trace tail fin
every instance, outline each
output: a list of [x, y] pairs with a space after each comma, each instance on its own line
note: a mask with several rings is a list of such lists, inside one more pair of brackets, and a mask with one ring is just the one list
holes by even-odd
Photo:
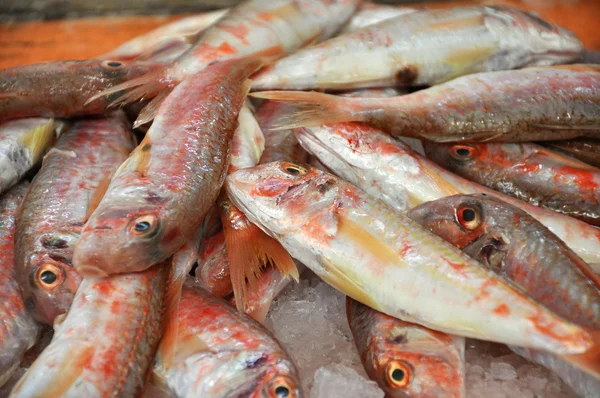
[[113, 94], [120, 91], [127, 91], [109, 105], [109, 107], [124, 106], [142, 99], [150, 99], [155, 97], [162, 92], [170, 92], [174, 86], [180, 82], [167, 78], [167, 66], [163, 67], [139, 77], [109, 88], [93, 96], [86, 101], [85, 106], [99, 98]]
[[133, 125], [133, 128], [137, 128], [153, 120], [157, 113], [160, 106], [167, 96], [169, 92], [165, 91], [161, 92], [155, 97], [147, 104], [143, 107]]
[[285, 102], [289, 105], [288, 112], [278, 115], [271, 122], [272, 130], [280, 130], [329, 124], [352, 121], [367, 121], [367, 112], [358, 112], [362, 98], [348, 98], [315, 92], [287, 91], [267, 91], [249, 94], [253, 97], [278, 101]]
[[37, 163], [37, 162], [51, 145], [53, 144], [56, 138], [55, 131], [56, 127], [54, 119], [50, 118], [45, 122], [38, 125], [18, 140], [31, 151], [33, 163]]
[[162, 362], [169, 368], [175, 356], [175, 351], [178, 335], [177, 321], [183, 285], [193, 265], [197, 261], [198, 245], [200, 238], [200, 233], [198, 232], [192, 241], [182, 247], [172, 258], [172, 267], [166, 294], [165, 307], [165, 322], [164, 333], [157, 350], [157, 355], [160, 355]]
[[591, 331], [590, 334], [594, 343], [594, 345], [587, 351], [581, 354], [563, 355], [561, 358], [582, 370], [594, 376], [595, 378], [600, 379], [600, 331]]
[[248, 221], [244, 214], [227, 200], [222, 206], [223, 210], [221, 214], [228, 256], [230, 275], [237, 308], [240, 312], [248, 307], [248, 298], [247, 283], [253, 291], [258, 289], [258, 280], [262, 274], [262, 268], [270, 264], [275, 267], [284, 275], [298, 281], [299, 274], [295, 264], [292, 259], [279, 242], [265, 234], [260, 228]]

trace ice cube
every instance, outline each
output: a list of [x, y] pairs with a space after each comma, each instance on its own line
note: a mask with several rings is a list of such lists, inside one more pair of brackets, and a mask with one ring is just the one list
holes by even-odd
[[319, 368], [314, 377], [314, 381], [310, 393], [310, 398], [333, 398], [337, 397], [350, 398], [384, 398], [384, 392], [379, 388], [375, 382], [367, 379], [357, 373], [354, 369], [338, 364], [334, 364], [326, 367]]
[[507, 363], [503, 362], [493, 362], [490, 367], [490, 372], [492, 377], [497, 380], [513, 380], [517, 378], [517, 374], [515, 368], [511, 365]]

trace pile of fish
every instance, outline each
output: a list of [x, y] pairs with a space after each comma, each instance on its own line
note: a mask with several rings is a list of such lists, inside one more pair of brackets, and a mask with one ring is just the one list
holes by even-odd
[[[12, 386], [11, 397], [133, 397], [149, 393], [178, 397], [255, 397], [288, 398], [305, 396], [297, 368], [283, 346], [263, 325], [274, 299], [307, 268], [347, 297], [347, 319], [366, 374], [390, 397], [465, 397], [465, 337], [504, 344], [519, 355], [556, 373], [580, 397], [600, 397], [600, 276], [600, 200], [600, 66], [577, 63], [585, 49], [573, 33], [516, 8], [489, 6], [410, 9], [348, 0], [248, 0], [233, 8], [186, 18], [143, 35], [96, 59], [49, 62], [0, 70], [0, 385]], [[28, 368], [19, 380], [12, 372]]]

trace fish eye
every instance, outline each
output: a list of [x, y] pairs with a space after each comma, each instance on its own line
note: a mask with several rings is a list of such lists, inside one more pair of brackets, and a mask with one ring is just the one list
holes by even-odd
[[156, 230], [156, 228], [158, 225], [158, 220], [156, 216], [150, 215], [146, 215], [137, 218], [133, 221], [133, 225], [131, 226], [130, 230], [132, 234], [141, 236], [143, 235], [147, 235]]
[[285, 162], [281, 164], [281, 168], [286, 174], [294, 176], [303, 176], [307, 174], [308, 170], [305, 168], [301, 166], [295, 164], [293, 163]]
[[103, 67], [109, 70], [119, 70], [124, 69], [125, 65], [124, 63], [120, 61], [110, 60], [106, 60], [101, 63], [102, 68]]
[[468, 230], [473, 230], [480, 226], [481, 220], [480, 209], [472, 205], [461, 205], [458, 209], [456, 213], [456, 217], [459, 224], [463, 227]]
[[469, 160], [474, 158], [478, 153], [477, 149], [473, 146], [469, 145], [455, 145], [451, 147], [450, 152], [451, 157], [459, 161], [464, 161]]
[[268, 392], [268, 396], [271, 398], [292, 398], [295, 396], [293, 392], [294, 391], [293, 382], [286, 377], [280, 376], [275, 378], [269, 383]]
[[386, 370], [386, 380], [388, 384], [392, 387], [397, 388], [402, 388], [406, 387], [409, 383], [412, 375], [411, 367], [406, 362], [402, 361], [392, 361], [387, 364]]
[[62, 271], [55, 265], [50, 263], [46, 263], [41, 265], [38, 269], [35, 276], [35, 280], [38, 286], [45, 290], [50, 291], [61, 285], [64, 279]]

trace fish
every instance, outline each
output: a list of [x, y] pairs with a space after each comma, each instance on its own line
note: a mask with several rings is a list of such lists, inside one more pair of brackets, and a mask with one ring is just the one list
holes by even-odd
[[227, 60], [251, 57], [276, 58], [294, 51], [303, 46], [330, 36], [337, 32], [350, 17], [361, 0], [308, 0], [304, 1], [288, 0], [247, 0], [232, 9], [202, 34], [194, 45], [174, 62], [161, 69], [100, 92], [90, 97], [87, 103], [93, 103], [99, 99], [120, 91], [126, 91], [123, 95], [112, 101], [110, 106], [122, 106], [142, 98], [147, 99], [154, 98], [136, 122], [136, 126], [152, 120], [154, 111], [165, 95], [186, 78], [199, 72], [210, 64]]
[[532, 143], [512, 144], [513, 143], [443, 144], [424, 142], [427, 157], [439, 165], [465, 178], [487, 187], [522, 200], [581, 220], [593, 225], [600, 226], [600, 170], [585, 163]]
[[124, 43], [112, 50], [97, 57], [99, 59], [110, 59], [127, 60], [136, 59], [151, 50], [161, 45], [166, 41], [173, 38], [183, 38], [190, 35], [194, 35], [208, 28], [226, 14], [230, 8], [224, 8], [216, 10], [186, 17], [164, 25], [134, 38]]
[[363, 365], [367, 373], [385, 392], [387, 397], [418, 397], [422, 398], [451, 397], [465, 397], [465, 339], [432, 330], [419, 325], [397, 319], [374, 310], [367, 306], [347, 297], [346, 306], [348, 322]]
[[157, 117], [141, 142], [115, 173], [102, 199], [84, 226], [73, 256], [74, 266], [82, 276], [97, 276], [140, 271], [169, 257], [192, 238], [217, 198], [227, 171], [233, 133], [237, 126], [238, 115], [248, 91], [247, 76], [259, 67], [261, 61], [248, 59], [243, 61], [231, 61], [216, 63], [188, 79], [177, 87], [160, 106]]
[[544, 142], [543, 144], [550, 147], [555, 150], [558, 150], [570, 156], [596, 167], [600, 167], [600, 141], [588, 139], [573, 139], [575, 140], [561, 141], [554, 141]]
[[56, 134], [59, 129], [60, 123], [55, 122], [54, 119], [42, 118], [17, 119], [0, 125], [0, 195], [17, 183], [36, 164], [53, 144], [56, 138]]
[[141, 394], [149, 370], [152, 366], [155, 351], [161, 336], [164, 305], [170, 262], [166, 261], [139, 273], [117, 275], [107, 278], [85, 278], [73, 300], [73, 304], [62, 321], [55, 325], [55, 333], [50, 344], [33, 363], [11, 392], [11, 397], [135, 397]]
[[422, 10], [403, 14], [330, 39], [322, 43], [298, 51], [268, 66], [253, 77], [253, 91], [272, 90], [301, 90], [352, 89], [368, 87], [405, 86], [432, 86], [465, 75], [483, 72], [501, 71], [529, 66], [536, 66], [568, 63], [577, 60], [583, 51], [583, 45], [573, 32], [515, 8], [499, 6], [476, 6]]
[[157, 359], [154, 365], [152, 379], [153, 384], [179, 397], [194, 397], [213, 398], [245, 396], [252, 397], [277, 397], [298, 398], [302, 396], [297, 370], [284, 349], [265, 328], [247, 316], [238, 312], [223, 300], [213, 297], [201, 288], [185, 285], [182, 293], [180, 308], [177, 316], [178, 338], [170, 342], [175, 353], [174, 360], [167, 364]]
[[[600, 277], [556, 236], [525, 212], [486, 194], [469, 195], [456, 195], [423, 204], [411, 210], [407, 215], [426, 228], [454, 245], [498, 274], [516, 284], [527, 294], [564, 319], [595, 331], [595, 347], [581, 356], [562, 359], [597, 377], [596, 385], [600, 385], [600, 287]], [[545, 357], [550, 354], [538, 354]]]
[[19, 184], [0, 197], [0, 295], [1, 299], [0, 312], [0, 388], [7, 382], [18, 367], [26, 351], [34, 345], [38, 339], [40, 327], [29, 312], [21, 296], [20, 288], [16, 278], [14, 266], [14, 242], [15, 220], [18, 208], [29, 186], [28, 181]]
[[135, 146], [134, 137], [121, 111], [106, 118], [77, 120], [59, 139], [56, 145], [44, 158], [41, 169], [34, 178], [19, 210], [15, 235], [15, 269], [25, 302], [34, 308], [36, 320], [52, 326], [55, 317], [68, 311], [82, 277], [73, 266], [73, 251], [89, 213], [90, 208], [99, 200], [110, 178]]
[[161, 64], [149, 61], [125, 61], [105, 59], [103, 60], [93, 59], [91, 60], [56, 61], [21, 66], [0, 70], [0, 122], [28, 117], [65, 118], [84, 115], [103, 115], [106, 107], [115, 97], [110, 96], [89, 104], [85, 104], [87, 99], [98, 92], [155, 70]]
[[444, 169], [425, 157], [414, 152], [409, 147], [380, 130], [361, 123], [340, 123], [316, 127], [295, 129], [295, 133], [302, 146], [322, 162], [336, 174], [401, 212], [426, 202], [457, 194], [485, 193], [498, 198], [524, 210], [547, 227], [588, 263], [600, 263], [600, 231], [586, 223], [558, 213], [532, 205], [492, 190], [467, 180]]
[[231, 280], [224, 233], [220, 232], [204, 241], [200, 247], [198, 258], [198, 267], [195, 274], [200, 286], [213, 296], [223, 298], [233, 293], [232, 281]]
[[361, 29], [396, 17], [402, 15], [418, 11], [417, 9], [409, 7], [370, 3], [371, 2], [366, 2], [361, 5], [359, 10], [355, 13], [341, 31], [340, 34], [343, 34]]
[[234, 172], [227, 177], [225, 187], [230, 199], [251, 221], [280, 242], [292, 257], [304, 264], [330, 285], [356, 300], [376, 310], [398, 318], [446, 333], [563, 353], [582, 353], [591, 347], [591, 336], [580, 327], [565, 321], [521, 292], [513, 285], [404, 215], [339, 178], [319, 170], [288, 162], [274, 162]]
[[600, 137], [600, 66], [588, 65], [563, 65], [547, 67], [533, 67], [517, 70], [476, 73], [458, 78], [411, 94], [390, 98], [347, 98], [314, 92], [268, 91], [253, 93], [253, 97], [283, 101], [294, 108], [273, 123], [275, 129], [286, 129], [300, 127], [309, 127], [340, 122], [357, 121], [364, 122], [387, 132], [396, 137], [404, 136], [425, 139], [436, 142], [517, 142], [562, 140], [578, 137]]
[[258, 163], [264, 150], [265, 144], [265, 139], [261, 128], [254, 115], [253, 108], [248, 99], [242, 107], [239, 113], [238, 120], [238, 126], [234, 132], [232, 142], [232, 148], [228, 172], [229, 173], [241, 168], [252, 167]]

